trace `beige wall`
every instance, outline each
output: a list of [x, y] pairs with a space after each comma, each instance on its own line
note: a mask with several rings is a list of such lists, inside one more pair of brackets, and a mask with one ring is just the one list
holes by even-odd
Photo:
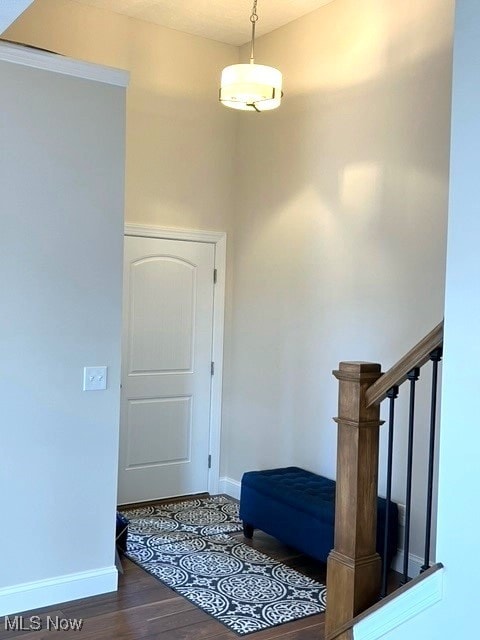
[[74, 58], [125, 69], [130, 72], [130, 82], [127, 92], [126, 193], [126, 222], [223, 231], [227, 231], [227, 278], [225, 351], [227, 376], [231, 333], [229, 329], [232, 303], [233, 199], [237, 114], [221, 106], [217, 99], [220, 74], [223, 67], [238, 61], [239, 49], [235, 47], [168, 29], [107, 11], [100, 10], [68, 0], [38, 0], [4, 33], [3, 37], [52, 50]]
[[[336, 414], [337, 388], [331, 372], [341, 360], [376, 360], [388, 367], [443, 318], [451, 70], [452, 2], [444, 0], [407, 1], [403, 0], [338, 0], [262, 38], [257, 45], [256, 61], [276, 66], [284, 72], [285, 101], [279, 111], [240, 119], [236, 192], [232, 374], [229, 385], [223, 457], [228, 476], [238, 481], [245, 470], [295, 464], [333, 477], [335, 472], [336, 430], [331, 418]], [[394, 497], [404, 502], [404, 441], [401, 437]], [[423, 478], [418, 487], [419, 515], [423, 496]], [[424, 440], [425, 427], [420, 425], [419, 438]]]
[[[295, 464], [333, 477], [335, 465], [336, 435], [331, 417], [336, 413], [336, 386], [330, 372], [343, 359], [378, 360], [388, 367], [443, 316], [453, 0], [338, 0], [258, 40], [257, 62], [276, 65], [285, 73], [285, 100], [280, 110], [266, 114], [235, 114], [216, 104], [217, 79], [222, 66], [239, 58], [235, 48], [60, 0], [43, 0], [35, 4], [5, 35], [81, 58], [130, 69], [132, 76], [127, 108], [127, 217], [128, 221], [228, 230], [230, 239], [222, 474], [238, 482], [246, 469]], [[396, 470], [395, 497], [403, 502], [404, 438], [400, 437], [400, 458]], [[420, 519], [423, 488], [419, 485], [416, 500]], [[424, 429], [419, 429], [419, 440], [425, 440]]]
[[198, 37], [192, 36], [106, 11], [84, 6], [70, 0], [37, 0], [2, 36], [49, 49], [71, 57], [125, 69], [131, 74], [127, 100], [126, 220], [131, 222], [229, 231], [232, 202], [232, 179], [236, 123], [235, 114], [224, 109], [217, 101], [218, 81], [222, 67], [238, 60], [238, 48]]
[[480, 468], [478, 461], [480, 438], [477, 419], [478, 391], [477, 364], [480, 357], [480, 298], [478, 294], [480, 267], [478, 240], [480, 233], [478, 168], [480, 161], [480, 86], [477, 79], [480, 62], [479, 34], [480, 30], [480, 3], [476, 0], [462, 0], [456, 3], [455, 18], [451, 160], [446, 285], [444, 382], [442, 402], [442, 431], [440, 439], [441, 464], [439, 486], [438, 548], [439, 558], [445, 566], [441, 589], [441, 599], [434, 605], [398, 624], [400, 618], [393, 602], [387, 604], [365, 621], [370, 627], [390, 631], [381, 636], [383, 640], [399, 640], [423, 638], [475, 638], [478, 634], [478, 593], [475, 573], [472, 569], [472, 550], [477, 548], [480, 515], [477, 509]]

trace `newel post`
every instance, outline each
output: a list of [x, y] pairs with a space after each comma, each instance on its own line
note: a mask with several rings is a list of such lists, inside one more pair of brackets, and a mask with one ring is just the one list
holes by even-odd
[[381, 560], [376, 551], [377, 499], [380, 409], [377, 405], [367, 408], [365, 396], [367, 390], [381, 375], [381, 368], [379, 364], [359, 362], [342, 362], [333, 374], [339, 381], [339, 397], [337, 461], [335, 527], [334, 547], [327, 560], [327, 587], [326, 638], [338, 638], [344, 640], [351, 637], [348, 632], [336, 634], [344, 624], [377, 601], [380, 589], [381, 573]]

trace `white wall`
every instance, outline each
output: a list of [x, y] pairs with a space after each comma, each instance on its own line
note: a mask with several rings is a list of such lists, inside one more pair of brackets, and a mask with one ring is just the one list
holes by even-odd
[[453, 87], [451, 165], [447, 258], [445, 321], [445, 355], [440, 453], [437, 556], [445, 565], [445, 613], [455, 611], [455, 616], [449, 616], [443, 629], [444, 638], [454, 634], [464, 638], [478, 628], [477, 608], [478, 602], [471, 562], [478, 544], [478, 532], [480, 528], [480, 513], [473, 507], [478, 501], [480, 437], [476, 422], [478, 387], [476, 376], [477, 364], [480, 358], [480, 301], [479, 297], [480, 265], [478, 250], [480, 231], [478, 167], [480, 163], [480, 89], [477, 71], [480, 67], [480, 6], [476, 0], [463, 0], [456, 3]]
[[[443, 599], [441, 603], [388, 634], [383, 638], [465, 638], [478, 636], [478, 593], [474, 566], [480, 526], [480, 516], [477, 508], [480, 477], [478, 458], [480, 436], [476, 419], [478, 394], [477, 365], [480, 358], [480, 299], [478, 294], [480, 277], [480, 261], [478, 255], [478, 240], [480, 233], [478, 167], [480, 163], [480, 89], [477, 72], [480, 67], [480, 6], [477, 0], [464, 0], [456, 3], [456, 17], [454, 47], [453, 92], [450, 187], [448, 230], [445, 317], [445, 355], [442, 400], [442, 419], [440, 441], [440, 461], [437, 557], [445, 566]], [[389, 610], [379, 614], [388, 618]]]
[[32, 5], [33, 0], [0, 0], [0, 35], [31, 3]]
[[[284, 102], [278, 111], [260, 115], [247, 113], [240, 116], [237, 167], [234, 274], [235, 281], [231, 363], [232, 375], [226, 382], [227, 401], [223, 455], [225, 474], [238, 481], [245, 470], [295, 464], [331, 477], [335, 475], [336, 429], [331, 417], [337, 412], [337, 386], [331, 372], [341, 360], [379, 361], [388, 368], [442, 319], [443, 307], [451, 69], [452, 1], [428, 0], [418, 3], [389, 0], [338, 0], [258, 40], [256, 61], [277, 66], [284, 74]], [[394, 498], [404, 502], [404, 437], [397, 458]], [[418, 503], [423, 501], [423, 481], [418, 486]], [[421, 539], [417, 539], [414, 552], [421, 552]]]
[[[443, 310], [453, 0], [424, 0], [420, 3], [389, 0], [338, 0], [258, 40], [256, 60], [282, 68], [285, 80], [285, 100], [279, 111], [265, 114], [237, 114], [218, 105], [216, 98], [221, 67], [238, 60], [238, 49], [64, 0], [42, 0], [29, 9], [5, 35], [76, 57], [131, 70], [127, 107], [126, 218], [130, 222], [225, 230], [228, 234], [228, 264], [222, 474], [237, 483], [247, 469], [296, 464], [332, 477], [335, 463], [337, 387], [331, 373], [341, 359], [380, 361], [386, 369], [441, 319]], [[394, 498], [404, 501], [405, 438], [398, 432]], [[414, 528], [423, 528], [425, 467], [419, 463], [414, 510]], [[417, 430], [419, 446], [426, 446], [425, 419]], [[420, 535], [413, 539], [413, 551], [421, 554], [422, 541]]]
[[[1, 201], [0, 270], [2, 274], [0, 321], [1, 382], [0, 386], [2, 462], [0, 466], [0, 502], [4, 525], [0, 529], [1, 566], [0, 577], [0, 613], [9, 613], [116, 588], [114, 549], [118, 441], [125, 138], [125, 88], [4, 62], [0, 62], [2, 101], [0, 121], [0, 161]], [[88, 393], [82, 391], [84, 365], [108, 365], [108, 390]]]
[[229, 380], [233, 267], [234, 174], [236, 161], [237, 114], [218, 103], [218, 84], [222, 68], [238, 61], [239, 51], [237, 47], [186, 34], [108, 11], [98, 9], [67, 0], [43, 0], [33, 4], [4, 35], [8, 38], [51, 50], [78, 59], [125, 69], [130, 72], [130, 81], [127, 93], [125, 222], [227, 232], [227, 276], [225, 332], [225, 380]]

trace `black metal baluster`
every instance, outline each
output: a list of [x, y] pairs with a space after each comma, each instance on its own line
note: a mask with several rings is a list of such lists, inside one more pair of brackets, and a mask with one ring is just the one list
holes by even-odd
[[442, 347], [439, 347], [430, 354], [430, 360], [432, 360], [432, 378], [431, 401], [430, 426], [429, 459], [428, 469], [426, 519], [424, 563], [420, 570], [422, 572], [429, 568], [430, 560], [431, 529], [432, 519], [433, 487], [434, 465], [435, 443], [436, 410], [437, 398], [438, 372], [438, 364], [442, 357]]
[[392, 480], [393, 458], [394, 415], [394, 409], [395, 401], [398, 396], [398, 386], [394, 386], [387, 392], [387, 396], [390, 400], [389, 417], [388, 446], [387, 463], [386, 504], [384, 530], [383, 558], [382, 569], [382, 577], [381, 598], [385, 597], [387, 592], [387, 584], [388, 566], [387, 562], [388, 550], [389, 526], [391, 495]]
[[405, 509], [405, 528], [403, 573], [402, 584], [406, 584], [409, 580], [408, 572], [409, 558], [410, 532], [411, 508], [412, 481], [413, 459], [414, 420], [415, 408], [415, 382], [419, 379], [420, 371], [418, 367], [413, 369], [408, 373], [407, 378], [410, 382], [409, 426], [408, 435], [407, 470], [407, 479]]

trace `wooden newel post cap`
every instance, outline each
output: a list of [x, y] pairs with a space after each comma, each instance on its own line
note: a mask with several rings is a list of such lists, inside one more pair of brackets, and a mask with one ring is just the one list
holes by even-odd
[[339, 362], [339, 369], [333, 371], [333, 375], [339, 380], [354, 381], [368, 381], [372, 383], [378, 379], [382, 374], [381, 369], [381, 365], [377, 363], [349, 361], [351, 362]]
[[338, 417], [335, 421], [352, 426], [380, 426], [378, 408], [374, 409], [367, 407], [365, 395], [369, 387], [382, 376], [381, 365], [377, 363], [361, 362], [340, 362], [339, 369], [333, 372], [334, 376], [339, 380], [339, 390]]

